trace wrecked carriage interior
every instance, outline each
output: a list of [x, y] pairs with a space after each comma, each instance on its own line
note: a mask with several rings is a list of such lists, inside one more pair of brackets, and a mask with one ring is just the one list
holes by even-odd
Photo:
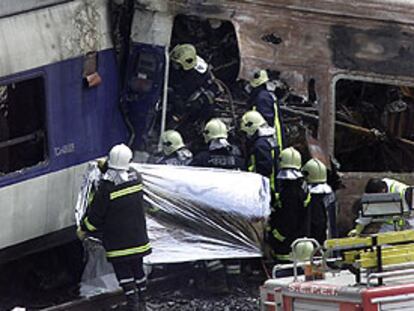
[[335, 86], [336, 95], [335, 99], [336, 117], [335, 154], [342, 166], [342, 171], [354, 171], [377, 172], [387, 171], [398, 172], [408, 172], [413, 169], [414, 153], [414, 104], [413, 89], [409, 87], [362, 81], [340, 79]]
[[[195, 46], [197, 53], [210, 65], [210, 69], [219, 83], [223, 90], [223, 95], [216, 99], [214, 106], [214, 116], [222, 119], [229, 126], [229, 141], [242, 146], [243, 136], [238, 130], [240, 117], [248, 110], [247, 100], [249, 96], [249, 82], [238, 78], [240, 66], [240, 58], [237, 39], [233, 24], [229, 21], [210, 19], [203, 19], [197, 16], [177, 15], [174, 20], [170, 46], [172, 48], [178, 44], [189, 43]], [[192, 149], [202, 148], [202, 131], [205, 124], [208, 120], [201, 114], [195, 118], [190, 118], [186, 115], [176, 116], [171, 113], [171, 108], [176, 104], [174, 96], [168, 95], [167, 122], [166, 129], [177, 129], [182, 134], [187, 145]], [[285, 129], [288, 139], [288, 144], [296, 146], [305, 152], [305, 133], [311, 131], [315, 136], [318, 128], [315, 123], [304, 124], [299, 116], [286, 114], [284, 119]], [[279, 79], [280, 72], [268, 70], [270, 80], [269, 87], [273, 89], [280, 101], [286, 104], [305, 106], [311, 106], [304, 96], [295, 94], [286, 82]], [[154, 135], [148, 135], [148, 138], [152, 137], [152, 142], [147, 145], [150, 149], [156, 146], [160, 128], [156, 125], [152, 130]], [[312, 80], [310, 86], [310, 97], [313, 101], [316, 96]], [[152, 124], [159, 125], [160, 114]], [[264, 40], [270, 40], [267, 36]]]
[[[347, 172], [357, 171], [364, 172], [407, 172], [413, 169], [414, 151], [414, 90], [406, 86], [375, 82], [346, 79], [339, 79], [335, 85], [335, 149], [334, 156], [339, 163], [342, 171]], [[240, 62], [236, 35], [232, 24], [228, 21], [201, 19], [195, 16], [179, 15], [175, 18], [171, 42], [172, 47], [180, 43], [190, 43], [195, 46], [199, 55], [209, 63], [215, 76], [221, 81], [226, 88], [225, 96], [217, 104], [216, 115], [227, 121], [231, 128], [232, 138], [236, 143], [240, 141], [237, 130], [239, 119], [246, 109], [248, 81], [237, 79]], [[280, 73], [269, 70], [270, 84], [279, 100], [284, 119], [285, 132], [288, 140], [286, 144], [296, 146], [306, 157], [310, 157], [307, 135], [316, 138], [319, 123], [325, 123], [318, 118], [319, 105], [314, 78], [308, 82], [308, 94], [299, 94], [280, 78]], [[198, 133], [191, 131], [192, 135], [201, 135], [202, 124], [198, 124]], [[195, 138], [190, 136], [186, 137], [190, 144]], [[372, 161], [372, 154], [376, 154], [375, 161]], [[279, 44], [284, 38], [277, 38]], [[175, 123], [174, 128], [180, 128]]]
[[[270, 62], [256, 62], [248, 57], [264, 57], [263, 51], [271, 50], [282, 58], [280, 70], [278, 65], [264, 67], [268, 72], [280, 104], [287, 138], [286, 144], [294, 146], [302, 152], [304, 162], [317, 150], [323, 153], [328, 149], [340, 164], [340, 172], [370, 172], [376, 176], [384, 175], [390, 171], [396, 173], [412, 171], [414, 130], [412, 127], [413, 113], [411, 84], [409, 79], [389, 78], [380, 78], [365, 64], [372, 64], [365, 59], [362, 73], [353, 72], [352, 68], [334, 63], [335, 59], [328, 59], [330, 54], [356, 57], [336, 45], [337, 41], [328, 41], [314, 30], [320, 30], [327, 36], [335, 32], [335, 23], [345, 23], [346, 19], [331, 21], [323, 26], [310, 23], [309, 29], [299, 28], [309, 36], [289, 37], [292, 21], [282, 12], [275, 14], [281, 19], [276, 28], [266, 28], [264, 24], [270, 17], [265, 16], [259, 31], [245, 31], [242, 38], [235, 31], [235, 25], [229, 20], [220, 20], [197, 16], [197, 11], [179, 10], [180, 14], [174, 16], [168, 43], [171, 49], [178, 43], [190, 43], [195, 45], [198, 54], [211, 65], [211, 70], [226, 89], [223, 95], [215, 104], [217, 116], [223, 119], [230, 127], [229, 137], [232, 143], [243, 145], [243, 137], [238, 130], [240, 116], [246, 111], [247, 89], [248, 81], [239, 79], [239, 75], [247, 77], [250, 72], [245, 72], [247, 67]], [[186, 124], [186, 118], [175, 120], [167, 112], [166, 129], [174, 128], [182, 132], [185, 141], [193, 152], [204, 145], [202, 138], [202, 129], [205, 123], [203, 114]], [[158, 152], [162, 113], [160, 107], [162, 98], [158, 100], [157, 105], [146, 114], [147, 121], [144, 133], [144, 143], [139, 149], [151, 155]], [[315, 55], [324, 52], [327, 69], [332, 68], [334, 74], [340, 73], [342, 77], [338, 80], [319, 72], [316, 68], [307, 68], [306, 61], [314, 61]], [[252, 55], [247, 51], [248, 66], [243, 67], [239, 49], [243, 41], [256, 39], [261, 52]], [[356, 185], [345, 179], [346, 193], [356, 196], [363, 185], [367, 175], [345, 174], [360, 181]], [[342, 211], [347, 210], [354, 197], [343, 199], [339, 198]], [[297, 47], [305, 50], [306, 54], [298, 54], [296, 59], [290, 60], [290, 52]], [[364, 36], [368, 43], [377, 41], [376, 33], [369, 32], [369, 36]], [[168, 94], [167, 110], [174, 104], [173, 97]], [[313, 16], [297, 13], [301, 19], [310, 20]], [[354, 44], [357, 51], [359, 46], [357, 32]], [[120, 20], [124, 20], [130, 11], [125, 10]], [[356, 27], [366, 28], [364, 19]], [[352, 215], [349, 220], [349, 227], [352, 227]], [[128, 35], [119, 35], [120, 41]], [[388, 74], [394, 74], [391, 67]], [[236, 22], [242, 22], [235, 16]], [[251, 26], [247, 21], [245, 27]], [[318, 43], [320, 48], [314, 49]], [[344, 228], [344, 233], [350, 228]], [[341, 192], [338, 197], [344, 196]]]

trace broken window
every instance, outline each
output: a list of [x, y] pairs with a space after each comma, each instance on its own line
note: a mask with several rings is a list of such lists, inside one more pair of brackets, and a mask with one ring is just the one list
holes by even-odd
[[6, 174], [29, 167], [33, 166], [45, 160], [47, 156], [46, 139], [45, 104], [44, 81], [40, 76], [32, 79], [6, 84], [0, 85], [0, 175]]
[[[170, 65], [169, 86], [171, 91], [168, 96], [167, 129], [176, 129], [182, 134], [187, 145], [194, 150], [198, 150], [204, 146], [202, 138], [202, 130], [206, 121], [213, 117], [220, 117], [230, 128], [230, 141], [233, 137], [233, 130], [237, 121], [232, 91], [233, 87], [237, 85], [236, 80], [238, 76], [240, 64], [238, 44], [234, 26], [230, 21], [202, 18], [194, 16], [176, 15], [174, 22], [170, 46], [174, 48], [177, 44], [191, 44], [195, 47], [197, 55], [203, 59], [208, 65], [209, 74], [199, 74], [192, 72], [182, 72]], [[199, 107], [193, 102], [199, 100]], [[210, 78], [210, 72], [214, 76], [214, 80]], [[210, 103], [208, 105], [206, 97]]]
[[204, 19], [195, 16], [177, 15], [174, 21], [173, 32], [172, 31], [171, 46], [173, 47], [177, 44], [188, 43], [193, 44], [197, 50], [197, 54], [201, 56], [206, 62], [212, 66], [212, 70], [216, 78], [220, 79], [224, 83], [229, 86], [235, 82], [239, 72], [240, 60], [237, 38], [233, 24], [229, 21], [214, 19]]
[[346, 79], [340, 79], [335, 86], [336, 123], [335, 136], [335, 155], [341, 164], [342, 171], [361, 171], [380, 172], [384, 171], [403, 172], [412, 171], [414, 164], [414, 89], [410, 87]]

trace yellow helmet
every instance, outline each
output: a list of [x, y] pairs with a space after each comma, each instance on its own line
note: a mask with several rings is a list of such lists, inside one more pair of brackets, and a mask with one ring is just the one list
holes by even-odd
[[178, 132], [174, 130], [166, 130], [161, 136], [162, 145], [163, 153], [167, 156], [168, 156], [184, 146], [183, 140], [179, 132]]
[[194, 46], [190, 44], [177, 44], [170, 53], [170, 59], [175, 62], [181, 65], [183, 69], [184, 70], [188, 70], [192, 69], [196, 66], [197, 62], [197, 59], [196, 50]]
[[303, 166], [302, 170], [304, 173], [307, 182], [310, 183], [325, 183], [327, 180], [327, 170], [325, 165], [320, 161], [316, 159], [311, 159]]
[[245, 132], [249, 138], [250, 137], [253, 136], [256, 132], [258, 128], [265, 124], [266, 124], [266, 122], [262, 115], [257, 111], [252, 110], [247, 112], [242, 116], [241, 123], [241, 130]]
[[254, 74], [253, 78], [250, 82], [250, 85], [254, 88], [255, 88], [269, 81], [268, 75], [266, 71], [267, 70], [259, 70]]
[[287, 169], [287, 168], [300, 170], [301, 166], [301, 155], [295, 148], [291, 147], [284, 149], [280, 154], [279, 159], [280, 157], [280, 168], [283, 169]]
[[215, 119], [211, 119], [205, 126], [203, 133], [204, 139], [206, 143], [210, 142], [212, 139], [223, 138], [227, 138], [228, 136], [228, 131], [226, 126], [220, 119], [216, 118]]

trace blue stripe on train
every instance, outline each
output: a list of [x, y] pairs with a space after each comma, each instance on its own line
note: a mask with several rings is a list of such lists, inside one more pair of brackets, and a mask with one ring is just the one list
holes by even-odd
[[102, 82], [99, 86], [89, 89], [84, 87], [82, 83], [83, 57], [68, 60], [38, 68], [10, 76], [0, 80], [1, 83], [24, 79], [42, 74], [45, 78], [45, 83], [47, 119], [48, 158], [46, 163], [1, 177], [0, 178], [0, 187], [19, 182], [38, 176], [66, 168], [106, 154], [111, 146], [117, 142], [126, 141], [128, 134], [118, 107], [118, 74], [115, 53], [113, 49], [98, 52], [98, 72], [102, 78]]

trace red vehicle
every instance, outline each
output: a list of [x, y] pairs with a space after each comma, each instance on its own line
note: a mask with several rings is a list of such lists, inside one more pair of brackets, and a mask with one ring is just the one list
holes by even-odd
[[[350, 268], [336, 271], [324, 271], [324, 279], [306, 281], [310, 275], [293, 276], [277, 278], [276, 276], [279, 266], [273, 269], [273, 277], [265, 282], [260, 288], [261, 298], [261, 311], [353, 311], [414, 310], [414, 243], [414, 230], [398, 232], [392, 232], [361, 238], [360, 237], [329, 240], [325, 243], [325, 251], [331, 250], [341, 252], [341, 258], [330, 260], [331, 265], [323, 258], [318, 262], [324, 269], [329, 270], [328, 266], [335, 265]], [[310, 262], [301, 264], [309, 267]]]

